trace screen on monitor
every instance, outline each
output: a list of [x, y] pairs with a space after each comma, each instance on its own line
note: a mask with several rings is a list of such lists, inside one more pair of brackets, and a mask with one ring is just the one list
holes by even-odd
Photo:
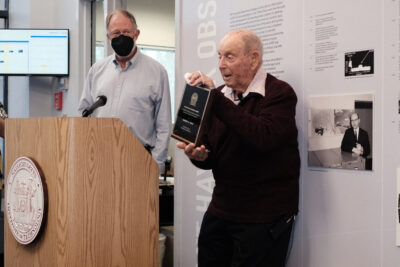
[[69, 75], [69, 29], [0, 29], [0, 75], [46, 75], [50, 76], [54, 75], [61, 76], [65, 76]]

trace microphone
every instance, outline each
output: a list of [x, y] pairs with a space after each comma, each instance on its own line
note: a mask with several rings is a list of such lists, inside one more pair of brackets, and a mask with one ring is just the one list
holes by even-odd
[[82, 113], [82, 117], [87, 117], [93, 113], [93, 111], [99, 107], [103, 106], [105, 105], [107, 101], [107, 97], [103, 95], [99, 96], [96, 102], [92, 104], [89, 108], [85, 109]]

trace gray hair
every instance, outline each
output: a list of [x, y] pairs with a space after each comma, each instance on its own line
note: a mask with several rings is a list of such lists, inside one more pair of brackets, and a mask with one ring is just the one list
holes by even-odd
[[109, 25], [112, 17], [117, 14], [121, 14], [126, 17], [130, 19], [131, 22], [135, 29], [136, 28], [137, 28], [136, 20], [132, 13], [124, 9], [116, 9], [107, 15], [106, 20], [106, 29], [108, 30]]

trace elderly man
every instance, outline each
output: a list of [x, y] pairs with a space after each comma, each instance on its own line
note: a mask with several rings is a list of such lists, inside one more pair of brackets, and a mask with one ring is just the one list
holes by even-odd
[[[215, 181], [215, 186], [211, 201], [203, 219], [198, 242], [198, 267], [211, 266], [284, 266], [293, 224], [294, 216], [298, 211], [298, 188], [300, 163], [297, 138], [298, 133], [295, 121], [297, 97], [292, 88], [286, 83], [265, 72], [262, 66], [263, 47], [260, 39], [252, 32], [245, 30], [238, 30], [228, 33], [221, 41], [218, 48], [219, 58], [219, 68], [225, 84], [211, 91], [213, 99], [210, 119], [206, 122], [206, 129], [198, 148], [193, 144], [178, 143], [176, 147], [183, 149], [194, 165], [202, 169], [212, 169]], [[203, 84], [210, 89], [215, 87], [212, 80], [200, 72], [193, 72], [187, 81], [192, 85]]]
[[140, 52], [136, 45], [137, 40], [140, 33], [133, 15], [126, 10], [118, 9], [109, 14], [106, 19], [107, 36], [115, 53], [94, 64], [89, 71], [85, 87], [82, 94], [78, 109], [81, 111], [87, 108], [95, 102], [98, 96], [105, 95], [108, 99], [106, 105], [97, 109], [93, 114], [96, 117], [118, 117], [126, 124], [144, 146], [149, 150], [161, 169], [166, 158], [168, 146], [171, 117], [169, 86], [167, 73], [161, 64]]

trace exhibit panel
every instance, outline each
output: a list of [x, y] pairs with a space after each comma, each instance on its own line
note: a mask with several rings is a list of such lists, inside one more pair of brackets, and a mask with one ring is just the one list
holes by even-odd
[[[302, 233], [295, 233], [303, 236], [303, 249], [302, 266], [324, 266], [328, 263], [339, 266], [381, 266], [382, 256], [379, 252], [383, 242], [381, 218], [382, 204], [382, 145], [381, 132], [383, 121], [379, 119], [382, 115], [381, 106], [383, 90], [382, 77], [383, 70], [382, 63], [383, 48], [382, 43], [382, 3], [373, 0], [360, 2], [350, 1], [325, 1], [305, 0], [304, 5], [304, 89], [307, 100], [305, 111], [308, 115], [308, 130], [307, 155], [303, 155], [302, 160], [307, 162], [307, 166], [302, 173], [302, 188], [303, 202], [300, 208], [304, 227]], [[353, 129], [352, 120], [358, 116], [359, 120], [359, 129], [363, 129], [367, 136], [368, 144], [362, 144], [363, 149], [370, 148], [367, 155], [345, 151], [346, 133]]]
[[[254, 31], [262, 40], [264, 47], [263, 67], [273, 75], [288, 82], [294, 89], [298, 97], [297, 114], [297, 121], [299, 128], [302, 123], [303, 109], [302, 71], [301, 67], [302, 55], [300, 48], [302, 35], [300, 5], [294, 1], [255, 1], [247, 2], [222, 0], [224, 1], [180, 1], [176, 3], [177, 28], [178, 32], [176, 62], [177, 66], [176, 77], [176, 91], [175, 102], [179, 103], [185, 86], [184, 74], [188, 72], [200, 71], [211, 77], [216, 85], [221, 85], [222, 81], [218, 67], [218, 44], [222, 37], [231, 30], [245, 28]], [[175, 233], [176, 237], [175, 248], [175, 266], [196, 266], [197, 260], [197, 240], [203, 215], [206, 210], [211, 199], [211, 195], [214, 185], [212, 172], [196, 169], [181, 151], [176, 151], [175, 180], [176, 194]], [[296, 244], [293, 254], [298, 254]], [[300, 128], [299, 135], [306, 135]], [[293, 241], [299, 243], [300, 239]], [[296, 21], [296, 25], [291, 24]]]
[[[384, 87], [383, 104], [382, 109], [384, 114], [382, 118], [385, 122], [382, 129], [383, 135], [383, 141], [384, 159], [382, 164], [384, 172], [383, 179], [383, 195], [382, 216], [383, 228], [387, 229], [384, 233], [384, 256], [383, 262], [387, 264], [386, 266], [391, 266], [389, 262], [400, 262], [400, 256], [398, 252], [400, 244], [399, 195], [400, 191], [399, 175], [400, 160], [400, 150], [392, 144], [397, 143], [400, 138], [400, 40], [400, 0], [394, 0], [390, 1], [388, 0], [384, 2], [384, 18], [383, 22], [384, 30], [384, 73]], [[395, 242], [397, 247], [390, 246]], [[390, 257], [385, 257], [385, 255], [390, 255]]]
[[[223, 10], [218, 1], [176, 1], [176, 9], [177, 27], [176, 54], [175, 99], [175, 103], [180, 103], [181, 98], [185, 87], [184, 74], [188, 72], [201, 71], [209, 76], [214, 80], [216, 84], [220, 84], [221, 80], [217, 66], [218, 60], [217, 49], [218, 41], [227, 27], [220, 21]], [[200, 170], [193, 166], [186, 156], [180, 151], [175, 151], [175, 202], [174, 227], [175, 225], [174, 252], [175, 266], [196, 266], [197, 260], [197, 239], [203, 215], [211, 199], [211, 193], [214, 186], [214, 181], [211, 172]]]

